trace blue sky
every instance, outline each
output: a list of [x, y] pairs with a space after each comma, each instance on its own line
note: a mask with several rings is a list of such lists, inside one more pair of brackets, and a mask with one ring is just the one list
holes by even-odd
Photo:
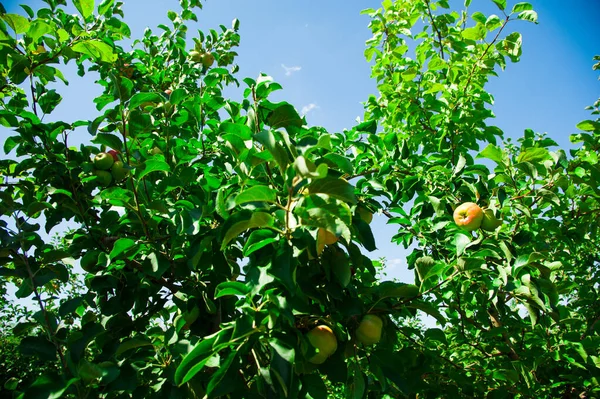
[[[198, 29], [205, 31], [221, 24], [228, 26], [235, 17], [241, 21], [241, 45], [239, 49], [240, 79], [247, 76], [255, 78], [261, 72], [269, 74], [285, 88], [275, 96], [277, 100], [285, 100], [306, 111], [308, 124], [324, 126], [332, 133], [353, 126], [355, 119], [362, 116], [362, 103], [371, 94], [376, 94], [375, 83], [370, 77], [370, 68], [363, 56], [364, 42], [370, 37], [368, 16], [359, 15], [362, 8], [380, 8], [380, 1], [331, 0], [315, 1], [263, 0], [207, 0], [203, 11], [198, 13], [199, 23], [189, 27], [190, 34]], [[531, 2], [539, 15], [539, 25], [518, 21], [509, 26], [508, 31], [520, 31], [523, 35], [523, 55], [520, 63], [511, 65], [488, 85], [488, 90], [496, 97], [493, 109], [497, 117], [492, 123], [502, 128], [508, 137], [519, 137], [525, 128], [547, 133], [563, 147], [569, 146], [568, 138], [579, 121], [591, 117], [584, 108], [600, 97], [598, 74], [591, 69], [593, 56], [600, 53], [597, 39], [600, 35], [600, 0], [535, 0]], [[67, 75], [71, 85], [58, 88], [64, 99], [51, 119], [91, 119], [98, 115], [91, 100], [101, 92], [89, 79], [82, 79], [71, 73]], [[147, 0], [126, 0], [124, 7], [126, 19], [135, 37], [140, 37], [145, 27], [167, 22], [166, 11], [179, 9], [177, 1]], [[389, 261], [388, 276], [412, 282], [413, 275], [405, 269], [405, 251], [388, 242], [395, 231], [393, 226], [386, 226], [384, 217], [378, 216], [373, 223], [379, 249], [373, 256], [386, 256]], [[473, 0], [468, 12], [481, 11], [487, 15], [500, 12], [490, 0]], [[36, 9], [43, 3], [29, 0], [3, 2], [8, 12], [21, 12], [16, 4], [25, 3]], [[4, 140], [8, 132], [0, 129], [0, 139]], [[451, 0], [451, 4], [461, 6], [463, 1]], [[90, 137], [82, 131], [81, 141]], [[516, 2], [508, 0], [509, 8]]]

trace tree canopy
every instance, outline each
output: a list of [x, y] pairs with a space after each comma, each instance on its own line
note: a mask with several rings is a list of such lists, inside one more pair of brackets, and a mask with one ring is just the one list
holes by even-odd
[[[531, 3], [496, 0], [497, 16], [474, 12], [466, 0], [462, 9], [453, 9], [447, 0], [384, 0], [380, 9], [367, 9], [372, 33], [364, 51], [379, 93], [366, 99], [363, 121], [339, 133], [310, 125], [291, 103], [270, 101], [270, 95], [283, 87], [268, 75], [240, 78], [235, 62], [240, 41], [238, 20], [217, 30], [187, 30], [202, 8], [201, 0], [184, 0], [156, 30], [149, 29], [129, 48], [121, 43], [132, 35], [118, 1], [73, 0], [78, 14], [68, 14], [65, 0], [44, 0], [44, 8], [11, 15], [0, 8], [0, 124], [11, 131], [2, 146], [6, 155], [0, 162], [0, 333], [0, 393], [19, 398], [204, 398], [459, 398], [598, 397], [600, 391], [599, 200], [600, 101], [589, 107], [590, 119], [577, 124], [573, 150], [560, 149], [552, 138], [527, 128], [517, 141], [506, 140], [502, 130], [491, 124], [493, 97], [486, 89], [487, 80], [520, 59], [522, 38], [513, 28], [515, 21], [538, 22]], [[94, 100], [98, 113], [94, 120], [46, 120], [61, 101], [64, 64], [75, 63], [80, 76], [93, 73], [104, 92]], [[381, 278], [384, 263], [368, 256], [377, 246], [370, 222], [376, 212], [398, 228], [392, 242], [411, 251], [406, 261], [415, 274], [414, 285]], [[17, 285], [16, 299], [33, 298], [37, 311], [24, 310], [4, 293], [7, 284]], [[87, 128], [89, 141], [77, 147], [69, 143], [70, 136]], [[244, 88], [241, 98], [226, 98], [222, 91], [231, 84]], [[476, 220], [459, 221], [460, 205], [465, 204]], [[418, 322], [423, 314], [435, 318], [436, 328]], [[59, 229], [58, 239], [46, 238]]]

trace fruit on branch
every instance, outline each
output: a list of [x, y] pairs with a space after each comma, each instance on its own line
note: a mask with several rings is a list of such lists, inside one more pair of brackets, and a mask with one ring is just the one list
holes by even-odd
[[356, 337], [358, 341], [364, 345], [371, 345], [375, 344], [379, 342], [381, 338], [383, 323], [382, 319], [378, 316], [372, 314], [368, 314], [363, 317], [356, 331]]
[[113, 178], [111, 172], [110, 172], [106, 170], [95, 169], [93, 173], [97, 177], [97, 181], [101, 186], [106, 187], [110, 185], [112, 181]]
[[317, 353], [307, 360], [314, 364], [321, 364], [325, 362], [329, 356], [331, 356], [337, 349], [337, 339], [331, 328], [325, 325], [319, 325], [307, 333], [306, 336], [312, 346], [317, 349]]
[[337, 242], [338, 241], [338, 237], [334, 234], [327, 230], [323, 228], [319, 228], [318, 232], [317, 233], [317, 239], [318, 241], [322, 241], [325, 245], [331, 245]]
[[373, 213], [372, 213], [365, 207], [359, 205], [356, 209], [356, 214], [364, 221], [369, 225], [372, 221], [373, 217]]
[[488, 208], [484, 211], [483, 218], [481, 224], [481, 229], [491, 232], [496, 230], [496, 228], [500, 226], [502, 223], [499, 219], [497, 219], [495, 215], [493, 210]]
[[114, 161], [119, 161], [118, 151], [114, 150], [108, 150], [110, 151], [106, 152], [112, 156]]
[[100, 152], [102, 153], [97, 154], [94, 159], [94, 165], [96, 169], [103, 170], [109, 170], [114, 162], [114, 159], [112, 155], [104, 152]]
[[483, 211], [477, 204], [470, 202], [466, 202], [457, 207], [454, 212], [453, 217], [456, 224], [463, 229], [467, 231], [472, 231], [478, 229], [481, 225], [483, 218]]
[[171, 93], [172, 95], [172, 90], [170, 89], [166, 89], [164, 92], [164, 94], [168, 97], [170, 97]]
[[215, 60], [215, 58], [210, 52], [206, 52], [208, 53], [203, 54], [202, 59], [202, 65], [206, 68], [208, 68], [212, 66]]
[[323, 252], [326, 245], [331, 245], [336, 243], [338, 239], [336, 235], [323, 228], [319, 228], [317, 232], [317, 254], [319, 255]]
[[129, 173], [129, 169], [125, 168], [123, 161], [115, 161], [112, 166], [110, 170], [111, 174], [115, 181], [120, 181], [126, 178]]
[[198, 63], [203, 61], [203, 54], [197, 51], [194, 50], [189, 53], [189, 55], [191, 60]]

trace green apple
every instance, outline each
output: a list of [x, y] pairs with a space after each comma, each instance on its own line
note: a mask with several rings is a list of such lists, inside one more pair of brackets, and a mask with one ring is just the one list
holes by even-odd
[[115, 181], [120, 181], [124, 179], [128, 176], [129, 172], [129, 170], [125, 167], [123, 162], [121, 161], [115, 161], [112, 166], [110, 170], [111, 174]]
[[356, 209], [356, 214], [364, 221], [369, 225], [372, 221], [373, 217], [373, 213], [371, 213], [368, 209], [364, 207], [359, 205]]
[[215, 60], [215, 58], [209, 51], [202, 56], [202, 63], [204, 67], [208, 68], [212, 66]]
[[379, 342], [381, 338], [383, 323], [382, 319], [376, 315], [368, 314], [363, 317], [356, 331], [356, 337], [359, 342], [365, 345], [372, 345]]
[[203, 60], [203, 54], [197, 51], [194, 50], [189, 53], [189, 55], [191, 60], [195, 62], [202, 62]]
[[94, 159], [94, 165], [96, 169], [103, 170], [109, 170], [114, 162], [114, 160], [113, 156], [107, 153], [103, 152], [97, 154]]
[[306, 336], [311, 345], [317, 349], [317, 353], [308, 360], [310, 363], [317, 364], [321, 364], [325, 362], [329, 356], [331, 356], [337, 349], [337, 339], [331, 328], [325, 325], [319, 325], [307, 333]]
[[470, 202], [466, 202], [457, 207], [454, 211], [453, 218], [456, 224], [463, 229], [467, 231], [472, 231], [478, 229], [481, 225], [483, 218], [483, 211], [477, 204]]
[[94, 174], [97, 178], [96, 180], [98, 181], [99, 185], [106, 187], [110, 185], [112, 181], [113, 178], [111, 172], [104, 170], [94, 169]]
[[484, 211], [483, 218], [481, 224], [481, 229], [491, 232], [496, 230], [497, 226], [498, 227], [503, 223], [498, 219], [495, 217], [493, 209], [487, 209]]

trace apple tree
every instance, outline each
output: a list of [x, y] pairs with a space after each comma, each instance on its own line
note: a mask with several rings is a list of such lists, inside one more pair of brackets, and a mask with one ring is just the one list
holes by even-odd
[[[270, 95], [283, 87], [267, 75], [241, 79], [235, 61], [240, 40], [238, 20], [217, 30], [188, 32], [203, 4], [198, 0], [183, 0], [156, 32], [148, 28], [130, 48], [121, 44], [132, 36], [118, 1], [74, 0], [78, 14], [66, 13], [64, 0], [44, 0], [45, 7], [35, 11], [24, 5], [24, 15], [0, 12], [0, 123], [11, 132], [2, 145], [7, 157], [0, 161], [0, 274], [3, 283], [16, 285], [16, 298], [34, 300], [37, 309], [13, 321], [9, 335], [21, 354], [35, 360], [28, 376], [6, 375], [3, 388], [19, 398], [74, 397], [286, 398], [593, 397], [599, 393], [599, 198], [600, 102], [590, 107], [591, 119], [579, 123], [570, 152], [559, 148], [551, 138], [528, 129], [515, 143], [491, 123], [493, 96], [484, 89], [489, 78], [520, 59], [522, 38], [512, 27], [538, 20], [532, 5], [495, 0], [498, 16], [471, 11], [467, 0], [462, 10], [451, 9], [447, 0], [385, 0], [381, 9], [367, 9], [373, 34], [364, 51], [378, 85], [378, 95], [366, 99], [364, 121], [339, 133], [308, 125], [289, 102], [272, 102]], [[103, 93], [94, 100], [98, 115], [91, 120], [47, 120], [61, 101], [62, 65], [73, 63], [81, 76], [93, 76]], [[374, 212], [399, 228], [392, 241], [411, 251], [406, 261], [415, 272], [415, 284], [381, 280], [382, 262], [368, 256], [377, 246], [370, 224]], [[456, 207], [471, 202], [484, 213], [477, 226], [461, 227], [452, 219]], [[430, 329], [417, 321], [422, 314], [435, 318], [438, 327]], [[225, 98], [225, 87], [241, 87], [239, 98]], [[46, 238], [55, 231], [62, 233], [58, 242]]]

